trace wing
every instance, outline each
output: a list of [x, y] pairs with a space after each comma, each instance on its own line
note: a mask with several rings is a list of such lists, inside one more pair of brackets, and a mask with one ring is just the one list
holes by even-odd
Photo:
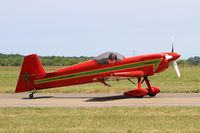
[[127, 78], [130, 82], [135, 83], [129, 79], [131, 79], [137, 77], [141, 77], [145, 76], [145, 75], [144, 71], [129, 71], [127, 72], [117, 72], [112, 74], [111, 76], [98, 79], [96, 80], [99, 82], [103, 83], [105, 85], [111, 87], [109, 86], [112, 86], [105, 82], [111, 80], [111, 81], [113, 80], [117, 80], [117, 81], [121, 80], [125, 80], [126, 79], [127, 81]]

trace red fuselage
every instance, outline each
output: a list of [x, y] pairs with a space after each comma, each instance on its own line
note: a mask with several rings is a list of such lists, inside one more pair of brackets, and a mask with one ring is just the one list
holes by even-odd
[[[112, 76], [114, 73], [123, 72], [140, 71], [144, 72], [144, 76], [151, 76], [155, 74], [163, 71], [169, 67], [169, 63], [179, 58], [180, 56], [179, 54], [172, 52], [168, 52], [164, 53], [152, 54], [137, 56], [131, 57], [120, 60], [115, 63], [109, 64], [100, 64], [95, 60], [91, 60], [78, 64], [60, 69], [54, 72], [44, 74], [35, 76], [34, 79], [34, 88], [37, 90], [50, 88], [66, 86], [73, 85], [88, 83], [91, 83], [97, 81], [98, 83], [98, 79], [101, 79]], [[166, 55], [171, 57], [170, 59], [166, 59]]]

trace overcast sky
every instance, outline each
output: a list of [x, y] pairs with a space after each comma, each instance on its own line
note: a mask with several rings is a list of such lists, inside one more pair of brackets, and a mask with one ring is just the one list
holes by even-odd
[[80, 56], [82, 55], [89, 56], [95, 56], [107, 51], [115, 51], [127, 56], [131, 56], [134, 50], [137, 55], [142, 54], [158, 52], [171, 51], [171, 36], [175, 34], [175, 51], [180, 53], [184, 59], [195, 55], [200, 56], [200, 0], [2, 0], [0, 3], [0, 53], [16, 53], [25, 55], [32, 53], [36, 53], [40, 55]]

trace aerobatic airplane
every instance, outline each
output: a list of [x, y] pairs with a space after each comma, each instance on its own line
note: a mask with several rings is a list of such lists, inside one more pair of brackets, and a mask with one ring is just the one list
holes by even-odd
[[[126, 78], [131, 82], [134, 83], [131, 79], [136, 77], [138, 79], [138, 83], [137, 87], [133, 90], [124, 93], [125, 96], [131, 96], [141, 98], [148, 94], [151, 97], [156, 96], [156, 94], [160, 92], [160, 88], [151, 86], [150, 81], [149, 83], [148, 77], [161, 72], [168, 68], [170, 63], [172, 62], [178, 76], [180, 78], [180, 73], [176, 61], [180, 56], [179, 54], [174, 52], [173, 47], [171, 52], [167, 52], [151, 54], [130, 57], [126, 58], [120, 54], [115, 52], [107, 52], [102, 54], [91, 60], [74, 65], [59, 69], [53, 72], [46, 73], [37, 55], [35, 54], [29, 55], [24, 57], [24, 59], [15, 92], [22, 92], [31, 91], [29, 97], [33, 98], [34, 93], [38, 90], [66, 86], [98, 82], [102, 83], [105, 85], [110, 86], [106, 81], [114, 78], [118, 80]], [[142, 86], [143, 82], [146, 82], [148, 88], [143, 88]]]

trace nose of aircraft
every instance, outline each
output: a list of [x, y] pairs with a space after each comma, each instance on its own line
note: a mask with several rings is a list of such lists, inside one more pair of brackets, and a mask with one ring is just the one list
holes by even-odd
[[172, 59], [170, 60], [174, 61], [178, 59], [181, 55], [177, 53], [174, 53], [174, 52], [170, 54], [172, 57]]
[[169, 61], [170, 63], [171, 61], [174, 67], [178, 77], [182, 76], [181, 75], [176, 61], [181, 55], [172, 51], [171, 53], [166, 53], [165, 55], [165, 59]]
[[167, 59], [169, 61], [174, 61], [178, 59], [181, 55], [177, 53], [173, 52], [169, 52], [171, 53], [166, 53], [165, 55], [165, 59]]

